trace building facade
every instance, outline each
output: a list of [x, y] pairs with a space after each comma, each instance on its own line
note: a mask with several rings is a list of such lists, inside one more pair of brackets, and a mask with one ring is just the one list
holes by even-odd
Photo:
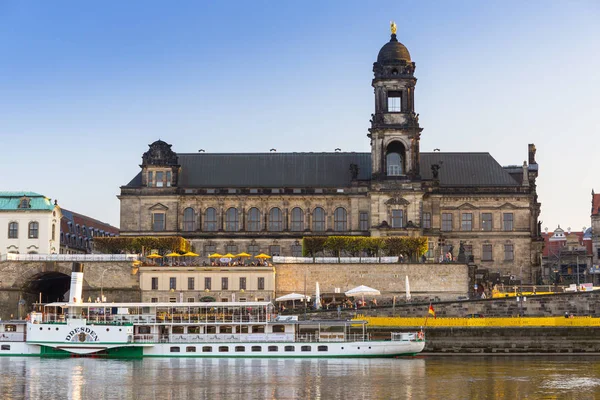
[[592, 269], [592, 252], [591, 227], [582, 231], [573, 231], [569, 228], [565, 231], [559, 226], [552, 232], [544, 232], [542, 236], [544, 240], [544, 246], [542, 256], [543, 282], [549, 284], [567, 284], [593, 282], [597, 280], [596, 275]]
[[0, 254], [58, 254], [60, 245], [59, 238], [61, 211], [55, 200], [53, 204], [51, 199], [34, 192], [0, 192], [0, 228], [2, 232], [0, 236]]
[[274, 299], [275, 287], [275, 272], [273, 267], [251, 266], [239, 267], [140, 267], [140, 288], [142, 292], [142, 302], [180, 302], [215, 301], [219, 302], [270, 301]]
[[326, 153], [175, 153], [164, 140], [152, 143], [142, 157], [141, 172], [120, 189], [121, 235], [180, 235], [190, 240], [196, 252], [206, 255], [213, 252], [288, 255], [302, 255], [302, 237], [314, 235], [425, 236], [429, 241], [428, 260], [437, 260], [448, 252], [455, 258], [463, 254], [482, 268], [505, 274], [517, 275], [524, 281], [534, 281], [541, 274], [540, 255], [543, 242], [538, 221], [540, 210], [536, 189], [538, 170], [535, 145], [528, 145], [528, 160], [516, 166], [503, 167], [488, 153], [465, 153], [421, 152], [419, 143], [422, 130], [415, 108], [415, 66], [406, 47], [398, 41], [394, 32], [390, 40], [381, 49], [373, 66], [374, 110], [368, 135], [371, 151], [367, 153], [342, 152]]
[[92, 218], [63, 208], [60, 229], [60, 254], [90, 254], [94, 253], [94, 238], [99, 237], [113, 237], [119, 235], [119, 229], [106, 223], [96, 220]]
[[594, 265], [600, 265], [600, 194], [597, 194], [592, 191], [592, 200], [591, 223], [591, 236], [593, 251], [593, 261]]

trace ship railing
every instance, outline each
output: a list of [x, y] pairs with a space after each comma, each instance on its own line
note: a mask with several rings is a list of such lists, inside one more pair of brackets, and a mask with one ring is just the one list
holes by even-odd
[[295, 337], [297, 342], [356, 342], [369, 341], [370, 339], [370, 334], [355, 333], [351, 333], [341, 334], [338, 335], [331, 335], [299, 334]]
[[25, 340], [24, 333], [16, 332], [3, 332], [1, 333], [0, 334], [0, 342], [22, 342]]
[[405, 332], [392, 332], [391, 335], [391, 340], [394, 341], [416, 341], [418, 338], [418, 333], [412, 332], [409, 333]]
[[143, 334], [135, 335], [133, 339], [134, 343], [183, 343], [212, 342], [290, 342], [294, 341], [294, 335], [293, 333], [243, 334], [226, 333], [222, 334], [175, 334], [171, 335]]

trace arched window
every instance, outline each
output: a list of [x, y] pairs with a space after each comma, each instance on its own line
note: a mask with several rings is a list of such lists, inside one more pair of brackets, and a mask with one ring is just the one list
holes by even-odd
[[334, 213], [334, 230], [337, 231], [346, 231], [347, 229], [347, 213], [345, 209], [341, 207], [337, 207]]
[[217, 213], [215, 208], [208, 208], [205, 213], [204, 226], [204, 230], [207, 231], [217, 231]]
[[269, 231], [283, 231], [282, 213], [280, 209], [276, 207], [270, 210], [269, 217]]
[[386, 156], [387, 176], [397, 176], [405, 174], [405, 161], [404, 157], [405, 153], [405, 149], [403, 145], [399, 142], [393, 142], [388, 145], [386, 152]]
[[325, 221], [325, 212], [323, 208], [319, 207], [318, 207], [314, 209], [313, 214], [313, 231], [325, 231], [326, 226]]
[[234, 232], [239, 230], [239, 216], [238, 211], [236, 208], [232, 207], [226, 211], [225, 228], [226, 231]]
[[260, 212], [258, 208], [253, 207], [248, 211], [247, 218], [247, 231], [249, 231], [256, 232], [261, 230]]
[[193, 208], [189, 207], [184, 209], [183, 218], [183, 230], [186, 231], [194, 231], [195, 229], [195, 213]]
[[16, 222], [10, 222], [8, 228], [8, 238], [10, 239], [14, 239], [18, 238], [18, 223]]
[[39, 235], [39, 223], [34, 221], [29, 223], [28, 234], [28, 238], [33, 239], [37, 239]]
[[296, 207], [292, 209], [291, 214], [291, 231], [296, 231], [296, 232], [305, 230], [304, 229], [304, 213], [302, 209], [298, 207]]
[[[52, 224], [51, 240], [53, 241], [57, 240], [55, 239], [56, 235], [56, 225], [54, 224]], [[93, 237], [93, 231], [94, 230], [90, 229], [90, 233], [92, 234]]]

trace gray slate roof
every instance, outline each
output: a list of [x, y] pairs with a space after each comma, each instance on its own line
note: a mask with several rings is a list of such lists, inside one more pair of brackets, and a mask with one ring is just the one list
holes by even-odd
[[[357, 164], [359, 168], [358, 180], [371, 180], [371, 153], [191, 153], [178, 154], [178, 161], [181, 166], [181, 172], [179, 178], [179, 186], [188, 188], [201, 187], [209, 188], [228, 187], [262, 187], [266, 188], [301, 187], [344, 187], [351, 184], [350, 164]], [[432, 180], [431, 165], [436, 163], [441, 165], [439, 176], [441, 186], [514, 186], [518, 184], [489, 153], [421, 153], [421, 175], [424, 180]], [[141, 172], [126, 187], [141, 187]]]

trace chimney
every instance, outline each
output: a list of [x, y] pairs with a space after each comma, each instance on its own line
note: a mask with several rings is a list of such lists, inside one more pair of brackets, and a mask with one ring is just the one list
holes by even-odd
[[72, 265], [72, 269], [70, 289], [70, 296], [69, 303], [82, 303], [82, 296], [83, 276], [84, 264], [75, 262]]
[[522, 169], [523, 175], [522, 182], [522, 186], [524, 186], [528, 187], [529, 185], [529, 181], [528, 166], [526, 161], [524, 161], [523, 164]]

